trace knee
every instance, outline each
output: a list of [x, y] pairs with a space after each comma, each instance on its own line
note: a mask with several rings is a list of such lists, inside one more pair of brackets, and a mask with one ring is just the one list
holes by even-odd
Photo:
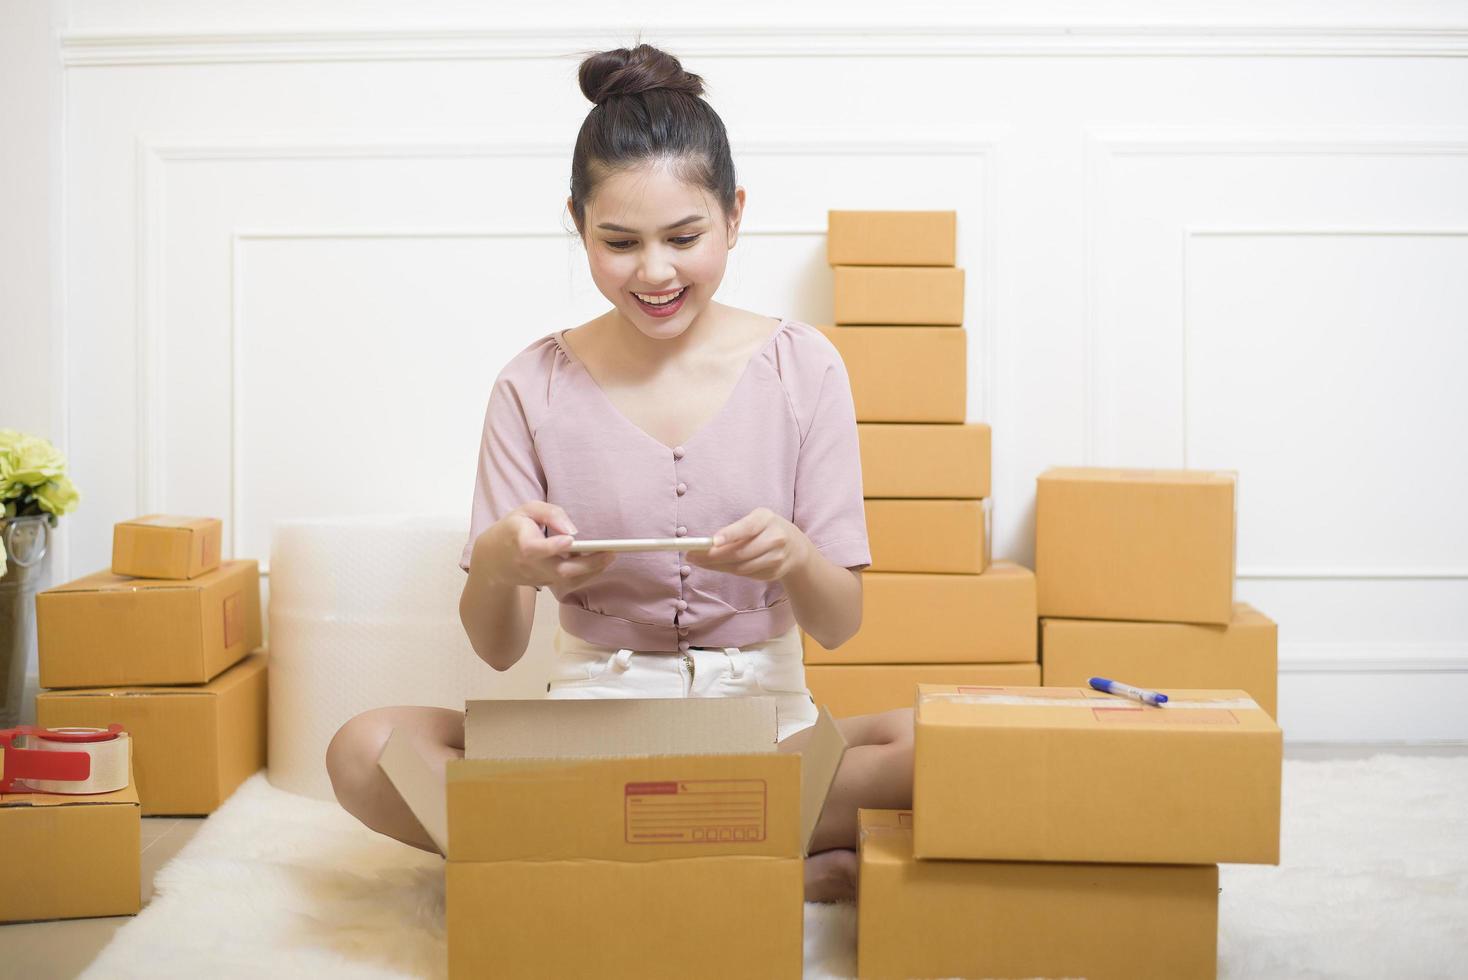
[[904, 746], [910, 749], [913, 742], [914, 714], [912, 708], [902, 708], [884, 712], [877, 716], [875, 727], [879, 743], [897, 746]]
[[373, 709], [354, 716], [338, 730], [327, 747], [325, 762], [328, 774], [338, 801], [350, 811], [375, 782], [377, 759], [391, 732], [392, 726], [381, 709]]

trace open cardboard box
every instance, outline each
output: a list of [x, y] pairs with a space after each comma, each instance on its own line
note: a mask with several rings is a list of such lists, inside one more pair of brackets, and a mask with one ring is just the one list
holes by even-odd
[[464, 760], [451, 760], [441, 782], [399, 731], [390, 736], [378, 762], [447, 859], [446, 904], [450, 976], [800, 977], [803, 964], [803, 859], [846, 745], [830, 714], [824, 709], [803, 754], [776, 752], [777, 708], [771, 698], [662, 699], [473, 701], [466, 708]]

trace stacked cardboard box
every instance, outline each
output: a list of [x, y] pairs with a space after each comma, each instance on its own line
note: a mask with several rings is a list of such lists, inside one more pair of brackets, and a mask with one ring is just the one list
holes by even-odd
[[1099, 676], [1149, 688], [1182, 687], [1237, 688], [1247, 691], [1273, 718], [1277, 709], [1277, 627], [1266, 615], [1233, 599], [1236, 511], [1234, 474], [1207, 471], [1057, 468], [1042, 473], [1037, 482], [1037, 568], [1043, 685], [1084, 686], [1090, 676]]
[[257, 563], [252, 560], [220, 561], [220, 521], [154, 515], [115, 526], [113, 567], [42, 592], [37, 597], [38, 654], [42, 691], [36, 699], [37, 724], [44, 727], [100, 727], [120, 723], [131, 736], [138, 797], [144, 814], [200, 815], [210, 813], [265, 761], [266, 657], [257, 651], [261, 642], [260, 598]]
[[836, 326], [823, 329], [841, 354], [849, 375], [857, 414], [867, 524], [873, 562], [864, 575], [864, 622], [858, 634], [834, 652], [805, 637], [806, 680], [817, 700], [839, 717], [912, 706], [916, 683], [1037, 684], [1035, 584], [1030, 571], [1010, 562], [991, 562], [990, 427], [966, 422], [966, 336], [962, 324], [964, 276], [956, 267], [956, 216], [954, 212], [830, 211], [827, 260], [833, 269]]

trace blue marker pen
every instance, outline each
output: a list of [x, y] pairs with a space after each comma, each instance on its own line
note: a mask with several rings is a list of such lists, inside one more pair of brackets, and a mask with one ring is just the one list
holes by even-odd
[[1088, 684], [1095, 690], [1115, 695], [1128, 697], [1153, 706], [1160, 706], [1168, 701], [1168, 696], [1155, 691], [1139, 688], [1119, 682], [1099, 677], [1091, 677]]

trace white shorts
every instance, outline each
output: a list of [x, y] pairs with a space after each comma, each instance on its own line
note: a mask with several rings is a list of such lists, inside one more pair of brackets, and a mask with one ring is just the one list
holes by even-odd
[[805, 684], [802, 644], [796, 627], [774, 639], [740, 648], [692, 648], [686, 652], [644, 652], [606, 647], [586, 642], [557, 626], [553, 643], [554, 657], [547, 697], [569, 699], [771, 696], [776, 699], [779, 740], [816, 723], [817, 709]]

